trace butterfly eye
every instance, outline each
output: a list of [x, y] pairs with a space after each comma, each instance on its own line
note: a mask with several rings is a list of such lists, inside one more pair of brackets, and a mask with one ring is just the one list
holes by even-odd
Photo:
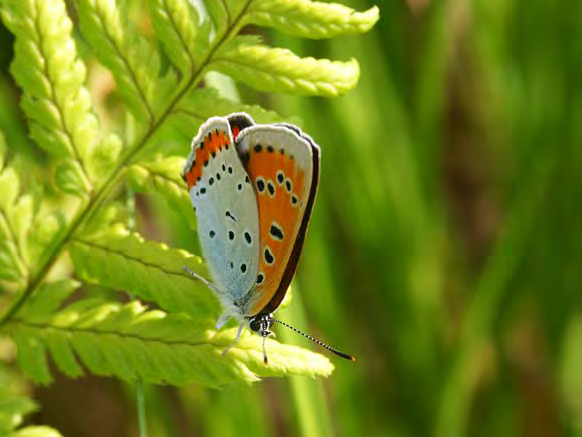
[[249, 321], [249, 328], [254, 332], [258, 332], [260, 328], [260, 322], [259, 317], [255, 317]]

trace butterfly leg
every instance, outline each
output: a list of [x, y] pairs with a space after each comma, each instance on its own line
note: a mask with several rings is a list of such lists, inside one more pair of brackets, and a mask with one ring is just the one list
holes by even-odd
[[237, 334], [234, 341], [222, 352], [222, 356], [225, 356], [227, 352], [239, 342], [244, 326], [242, 323], [239, 327]]
[[223, 314], [219, 316], [216, 322], [216, 324], [215, 326], [217, 330], [221, 329], [228, 321], [229, 320], [231, 316], [226, 312], [223, 313]]

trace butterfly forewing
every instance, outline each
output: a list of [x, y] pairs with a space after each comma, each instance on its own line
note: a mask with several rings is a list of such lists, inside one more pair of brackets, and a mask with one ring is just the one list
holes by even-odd
[[245, 170], [237, 152], [228, 122], [225, 118], [213, 117], [204, 124], [192, 144], [192, 150], [184, 169], [183, 176], [186, 181], [192, 203], [196, 211], [200, 243], [214, 282], [223, 296], [232, 303], [247, 294], [254, 284], [257, 277], [259, 252], [259, 223], [257, 202], [250, 178]]
[[244, 129], [237, 138], [236, 145], [240, 155], [246, 164], [247, 172], [255, 189], [259, 213], [259, 224], [260, 246], [258, 264], [258, 271], [252, 296], [246, 303], [243, 309], [244, 314], [249, 317], [265, 311], [272, 312], [278, 306], [284, 295], [296, 268], [316, 191], [319, 168], [319, 148], [296, 128], [285, 125], [256, 125]]

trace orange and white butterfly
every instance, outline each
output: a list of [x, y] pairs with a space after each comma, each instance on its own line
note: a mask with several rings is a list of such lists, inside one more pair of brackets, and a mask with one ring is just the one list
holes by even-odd
[[[182, 174], [197, 216], [199, 240], [213, 281], [207, 281], [187, 269], [193, 275], [205, 281], [218, 295], [224, 311], [217, 321], [217, 329], [223, 326], [230, 317], [236, 318], [240, 325], [234, 344], [238, 342], [244, 326], [265, 338], [270, 335], [270, 327], [273, 322], [278, 322], [313, 340], [344, 358], [354, 359], [275, 319], [271, 315], [279, 306], [294, 275], [301, 253], [318, 187], [320, 166], [320, 149], [311, 138], [295, 126], [282, 123], [264, 125], [256, 124], [246, 113], [235, 113], [225, 117], [212, 117], [203, 124], [192, 143], [192, 149]], [[267, 361], [263, 340], [264, 361]]]

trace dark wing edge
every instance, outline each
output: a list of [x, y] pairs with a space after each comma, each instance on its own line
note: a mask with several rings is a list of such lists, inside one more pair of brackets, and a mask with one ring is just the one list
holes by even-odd
[[298, 265], [311, 216], [319, 184], [320, 166], [320, 148], [309, 136], [305, 134], [297, 127], [284, 123], [279, 123], [276, 125], [286, 127], [293, 131], [308, 142], [311, 147], [312, 154], [313, 172], [308, 200], [299, 230], [298, 231], [294, 246], [290, 255], [288, 264], [283, 274], [277, 290], [269, 302], [260, 313], [263, 314], [270, 314], [278, 308], [285, 296], [288, 288], [293, 278]]

